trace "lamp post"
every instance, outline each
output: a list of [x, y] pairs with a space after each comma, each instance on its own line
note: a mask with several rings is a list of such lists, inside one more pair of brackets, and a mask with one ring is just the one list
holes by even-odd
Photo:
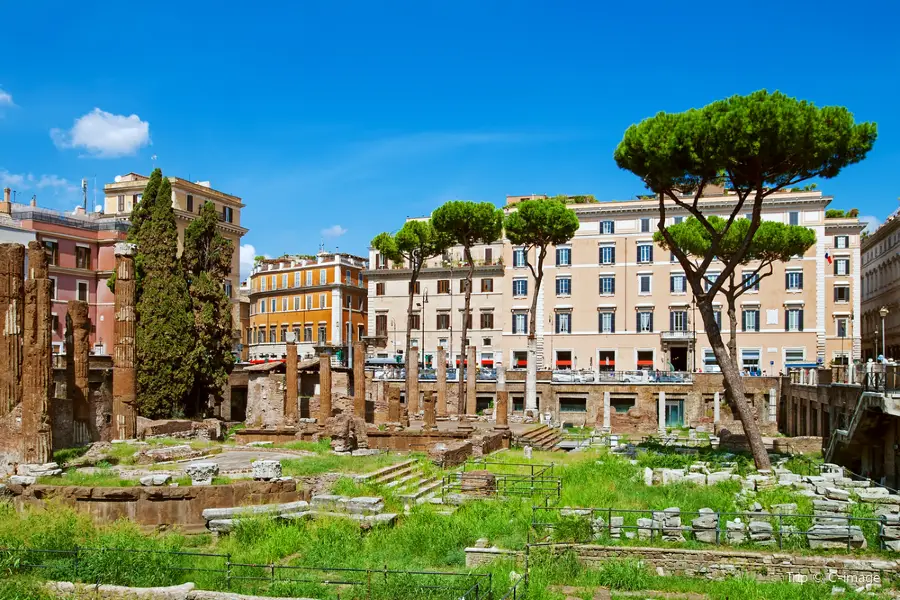
[[886, 355], [886, 341], [885, 320], [886, 316], [890, 313], [886, 306], [882, 306], [879, 311], [881, 317], [882, 349], [882, 355]]

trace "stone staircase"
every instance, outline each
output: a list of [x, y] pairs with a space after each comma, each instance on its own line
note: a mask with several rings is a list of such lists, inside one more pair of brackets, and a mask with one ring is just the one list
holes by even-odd
[[544, 425], [538, 425], [522, 433], [517, 435], [513, 441], [515, 445], [522, 446], [530, 445], [534, 448], [547, 451], [563, 451], [557, 446], [562, 439], [562, 435], [557, 429]]
[[407, 505], [415, 503], [420, 504], [440, 499], [442, 482], [440, 477], [427, 474], [423, 469], [421, 463], [416, 460], [408, 460], [367, 474], [356, 477], [356, 481], [370, 483], [391, 490]]

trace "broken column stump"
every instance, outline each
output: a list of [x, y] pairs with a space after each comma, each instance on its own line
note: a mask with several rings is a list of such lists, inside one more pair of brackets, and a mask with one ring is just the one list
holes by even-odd
[[52, 457], [52, 434], [49, 410], [52, 379], [52, 282], [49, 278], [47, 256], [40, 243], [33, 241], [28, 246], [29, 276], [25, 283], [22, 377], [22, 414], [23, 458], [26, 463], [39, 464], [49, 463]]
[[129, 243], [117, 243], [115, 247], [116, 265], [115, 300], [114, 352], [113, 361], [113, 438], [118, 440], [133, 439], [136, 435], [136, 379], [135, 342], [136, 312], [135, 308], [136, 290], [134, 257], [137, 246]]

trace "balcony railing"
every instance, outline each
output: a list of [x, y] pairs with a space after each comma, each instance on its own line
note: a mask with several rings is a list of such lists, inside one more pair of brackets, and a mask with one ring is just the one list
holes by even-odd
[[614, 383], [645, 384], [674, 383], [692, 383], [692, 373], [676, 371], [652, 371], [648, 370], [630, 371], [597, 371], [583, 370], [579, 371], [567, 370], [554, 370], [552, 374], [552, 382], [557, 383]]
[[865, 391], [873, 392], [888, 393], [900, 392], [900, 365], [894, 364], [883, 364], [872, 362], [857, 365], [855, 374], [856, 382], [860, 384]]
[[660, 331], [661, 341], [692, 341], [695, 339], [696, 335], [694, 331], [686, 330], [671, 330], [667, 331]]
[[[401, 366], [395, 367], [385, 366], [387, 367], [378, 367], [373, 370], [374, 379], [379, 380], [387, 380], [402, 381], [406, 379], [406, 372], [405, 368]], [[496, 381], [497, 377], [496, 369], [486, 368], [479, 368], [476, 377], [476, 381]], [[433, 368], [419, 368], [418, 381], [437, 381], [437, 370]], [[446, 371], [446, 381], [451, 382], [459, 381], [460, 375], [464, 381], [467, 375], [465, 369], [448, 368]]]

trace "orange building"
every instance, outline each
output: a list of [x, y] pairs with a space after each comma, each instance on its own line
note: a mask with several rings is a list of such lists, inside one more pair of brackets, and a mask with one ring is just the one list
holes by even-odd
[[364, 276], [368, 261], [361, 257], [337, 253], [320, 252], [316, 255], [288, 255], [262, 261], [256, 265], [250, 277], [250, 309], [249, 326], [245, 333], [249, 360], [278, 359], [285, 357], [288, 332], [294, 332], [298, 345], [298, 354], [303, 357], [311, 357], [323, 352], [339, 355], [345, 360], [349, 355], [349, 342], [360, 340], [366, 335], [367, 311], [367, 283]]

